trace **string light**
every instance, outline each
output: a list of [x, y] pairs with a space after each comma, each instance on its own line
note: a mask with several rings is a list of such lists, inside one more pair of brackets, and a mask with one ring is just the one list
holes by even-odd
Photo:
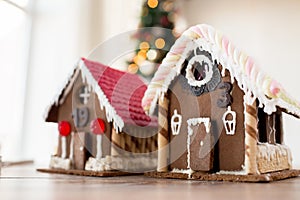
[[135, 56], [133, 59], [133, 61], [135, 64], [139, 64], [141, 60], [140, 61], [139, 56]]
[[154, 73], [155, 69], [156, 68], [155, 63], [149, 62], [150, 61], [147, 61], [143, 62], [141, 66], [139, 68], [140, 72], [145, 75], [148, 76], [149, 76]]
[[139, 68], [136, 64], [130, 64], [128, 67], [128, 72], [133, 74], [137, 73], [137, 72]]
[[153, 9], [157, 7], [158, 5], [158, 0], [148, 0], [148, 6]]
[[139, 46], [140, 49], [143, 50], [148, 51], [148, 50], [150, 47], [149, 43], [147, 42], [141, 42]]
[[142, 51], [139, 51], [137, 55], [138, 55], [139, 59], [144, 60], [146, 59], [146, 51], [144, 50], [140, 50]]
[[157, 51], [152, 49], [148, 51], [147, 54], [147, 58], [152, 61], [156, 59], [157, 57]]
[[158, 38], [157, 40], [156, 38], [155, 45], [158, 49], [160, 49], [164, 48], [165, 44], [165, 40], [162, 38]]

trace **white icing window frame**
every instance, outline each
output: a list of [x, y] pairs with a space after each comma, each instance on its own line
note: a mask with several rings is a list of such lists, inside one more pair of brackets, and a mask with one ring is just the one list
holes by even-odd
[[[192, 86], [196, 86], [200, 87], [204, 85], [210, 81], [213, 75], [213, 64], [206, 56], [202, 55], [195, 55], [189, 62], [186, 69], [186, 77], [188, 81], [188, 83]], [[193, 64], [196, 62], [201, 62], [203, 61], [208, 64], [208, 67], [205, 68], [205, 70], [207, 73], [204, 79], [199, 81], [195, 79], [193, 71]], [[195, 49], [194, 51], [196, 51]]]

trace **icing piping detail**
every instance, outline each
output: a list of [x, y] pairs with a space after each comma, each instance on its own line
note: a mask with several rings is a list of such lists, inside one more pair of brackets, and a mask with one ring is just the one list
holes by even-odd
[[97, 148], [96, 159], [98, 160], [102, 158], [102, 135], [101, 134], [97, 134], [96, 138], [97, 142]]
[[[226, 135], [233, 135], [235, 134], [236, 124], [236, 112], [231, 110], [231, 108], [232, 107], [228, 106], [227, 110], [224, 114], [222, 118], [224, 126], [226, 133]], [[230, 115], [232, 118], [230, 121], [228, 118]]]
[[194, 95], [199, 96], [205, 92], [210, 92], [216, 89], [221, 80], [221, 77], [217, 62], [213, 60], [211, 54], [203, 49], [202, 47], [195, 43], [189, 45], [187, 50], [187, 55], [186, 59], [183, 64], [182, 69], [183, 67], [183, 72], [180, 72], [187, 78], [187, 83], [191, 89]]
[[66, 136], [61, 136], [61, 150], [62, 154], [61, 152], [61, 158], [66, 159], [67, 157], [67, 140]]
[[72, 162], [74, 158], [74, 132], [71, 132], [71, 136], [70, 147], [70, 153], [69, 158]]
[[176, 110], [175, 108], [174, 113], [171, 119], [171, 126], [172, 134], [175, 135], [179, 135], [180, 130], [182, 122], [182, 115], [178, 114], [177, 109]]
[[[186, 76], [188, 80], [188, 83], [193, 86], [197, 86], [200, 87], [204, 85], [210, 81], [213, 75], [213, 67], [211, 62], [206, 56], [202, 55], [197, 55], [190, 60], [186, 69]], [[201, 74], [201, 72], [197, 72], [199, 73], [199, 77], [197, 81], [193, 72], [194, 64], [195, 65], [202, 63], [203, 69], [205, 74]], [[195, 69], [194, 70], [198, 71], [199, 70]], [[202, 76], [205, 75], [205, 77]]]
[[90, 93], [88, 92], [90, 92], [90, 88], [87, 86], [82, 86], [84, 87], [80, 88], [80, 92], [79, 96], [81, 103], [83, 103], [85, 105], [87, 104], [90, 97]]

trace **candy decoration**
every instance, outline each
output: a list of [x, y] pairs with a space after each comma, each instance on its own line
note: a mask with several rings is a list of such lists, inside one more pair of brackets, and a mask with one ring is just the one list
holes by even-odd
[[257, 119], [256, 104], [256, 100], [252, 105], [244, 104], [245, 110], [244, 115], [245, 113], [245, 169], [247, 174], [258, 174], [256, 158], [257, 144], [257, 132], [258, 134], [257, 125]]
[[101, 159], [102, 155], [102, 135], [104, 134], [105, 130], [105, 123], [102, 119], [98, 118], [94, 120], [93, 120], [90, 125], [91, 133], [92, 131], [95, 135], [96, 133], [97, 145], [97, 151], [96, 158], [97, 160]]
[[104, 134], [105, 130], [105, 124], [104, 120], [103, 120], [99, 118], [96, 119], [92, 121], [91, 120], [90, 126], [91, 132], [92, 132], [97, 135], [101, 135]]
[[58, 128], [59, 132], [61, 136], [65, 136], [65, 137], [69, 135], [71, 132], [71, 126], [69, 122], [65, 121], [61, 121], [60, 123], [59, 121]]
[[168, 126], [168, 120], [167, 115], [168, 117], [168, 111], [169, 101], [166, 95], [164, 95], [164, 98], [160, 98], [159, 101], [159, 110], [158, 117], [159, 121], [158, 122], [159, 126], [158, 139], [158, 160], [157, 171], [160, 172], [167, 172], [168, 170], [169, 147], [168, 145], [169, 141]]
[[69, 122], [65, 121], [61, 121], [60, 123], [59, 121], [58, 128], [59, 132], [61, 136], [61, 153], [62, 151], [61, 156], [62, 158], [66, 158], [67, 157], [66, 153], [67, 149], [67, 137], [71, 132], [71, 126]]
[[273, 80], [270, 85], [270, 91], [272, 95], [273, 96], [277, 96], [279, 94], [280, 90], [282, 87], [281, 86], [277, 81]]

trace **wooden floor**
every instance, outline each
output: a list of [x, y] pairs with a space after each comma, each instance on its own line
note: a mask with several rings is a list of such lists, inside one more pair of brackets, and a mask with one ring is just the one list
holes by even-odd
[[296, 178], [270, 183], [242, 183], [220, 182], [205, 182], [181, 180], [175, 180], [148, 178], [141, 176], [115, 177], [108, 178], [90, 177], [84, 177], [67, 175], [49, 174], [36, 172], [34, 166], [16, 166], [2, 169], [2, 173], [0, 179], [0, 200], [22, 200], [26, 199], [31, 200], [46, 200], [50, 199], [57, 200], [74, 200], [78, 199], [83, 200], [89, 200], [98, 199], [105, 200], [120, 199], [143, 200], [152, 199], [150, 200], [164, 199], [168, 200], [177, 199], [183, 200], [188, 199], [218, 199], [222, 200], [229, 199], [234, 199], [253, 200], [264, 199], [281, 200], [300, 199], [300, 178]]

